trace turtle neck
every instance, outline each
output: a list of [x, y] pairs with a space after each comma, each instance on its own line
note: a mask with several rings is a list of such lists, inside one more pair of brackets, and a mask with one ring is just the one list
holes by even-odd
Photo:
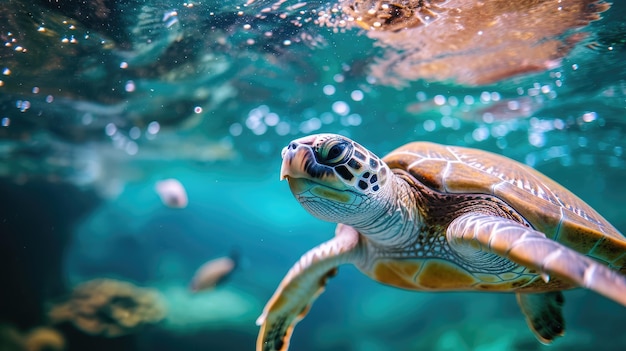
[[369, 204], [369, 208], [364, 211], [365, 216], [360, 216], [353, 221], [346, 221], [346, 224], [351, 225], [370, 240], [382, 246], [401, 247], [407, 245], [413, 236], [421, 222], [420, 216], [417, 210], [415, 194], [410, 185], [403, 178], [390, 171], [390, 178], [388, 183]]

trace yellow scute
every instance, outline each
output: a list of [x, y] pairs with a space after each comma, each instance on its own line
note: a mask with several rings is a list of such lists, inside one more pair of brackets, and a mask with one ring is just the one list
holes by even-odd
[[419, 289], [414, 280], [414, 277], [420, 269], [422, 262], [408, 260], [404, 261], [400, 260], [379, 260], [376, 264], [373, 270], [373, 278], [382, 283], [398, 287], [409, 289]]
[[439, 290], [466, 289], [470, 288], [472, 285], [478, 282], [478, 280], [462, 268], [448, 262], [437, 260], [429, 260], [424, 263], [424, 266], [417, 279], [418, 284], [424, 288], [428, 289]]

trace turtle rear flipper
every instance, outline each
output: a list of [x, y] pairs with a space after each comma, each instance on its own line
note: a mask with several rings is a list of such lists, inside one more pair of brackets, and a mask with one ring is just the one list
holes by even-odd
[[349, 226], [339, 225], [334, 238], [314, 248], [303, 255], [300, 259], [289, 271], [264, 309], [263, 313], [255, 322], [261, 327], [258, 337], [256, 351], [284, 351], [288, 349], [290, 338], [294, 327], [308, 312], [313, 302], [323, 291], [328, 279], [336, 274], [338, 265], [351, 262], [356, 256], [359, 240], [359, 233]]
[[562, 309], [564, 298], [561, 291], [553, 291], [555, 292], [537, 293], [517, 293], [517, 301], [522, 311], [525, 315], [528, 326], [533, 331], [540, 342], [547, 345], [551, 343], [556, 337], [563, 336], [565, 332], [565, 324]]

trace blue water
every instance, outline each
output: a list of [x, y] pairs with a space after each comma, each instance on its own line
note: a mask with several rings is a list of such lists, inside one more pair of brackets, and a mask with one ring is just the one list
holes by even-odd
[[[94, 278], [108, 277], [155, 289], [168, 310], [163, 321], [118, 338], [87, 335], [71, 323], [55, 325], [67, 342], [66, 350], [253, 350], [258, 329], [254, 321], [288, 269], [307, 250], [332, 237], [335, 224], [318, 221], [298, 205], [285, 182], [279, 182], [280, 151], [291, 140], [311, 133], [328, 132], [345, 134], [381, 156], [408, 141], [421, 140], [474, 147], [502, 154], [537, 168], [586, 201], [621, 231], [626, 232], [623, 204], [626, 139], [626, 7], [616, 1], [596, 22], [555, 35], [563, 42], [574, 33], [585, 33], [550, 67], [477, 84], [454, 76], [428, 76], [388, 82], [376, 74], [376, 64], [391, 62], [391, 49], [363, 29], [340, 26], [341, 12], [334, 12], [332, 25], [320, 26], [314, 20], [320, 12], [337, 6], [338, 2], [257, 1], [247, 7], [241, 2], [126, 1], [64, 2], [0, 0], [0, 221], [0, 261], [6, 281], [0, 288], [0, 323], [21, 333], [49, 323], [49, 307], [68, 297], [74, 286]], [[390, 288], [369, 280], [353, 267], [344, 266], [295, 330], [290, 349], [299, 351], [462, 350], [626, 350], [625, 308], [585, 289], [565, 291], [567, 334], [549, 347], [539, 344], [527, 327], [513, 295], [477, 293], [419, 293]], [[196, 268], [210, 259], [227, 255], [235, 249], [241, 256], [238, 268], [216, 289], [193, 295], [187, 288]], [[156, 181], [176, 177], [186, 188], [190, 204], [182, 210], [165, 207], [155, 190]], [[475, 62], [490, 60], [482, 48], [434, 56], [464, 58], [472, 80], [484, 79], [486, 68], [472, 70]], [[536, 29], [560, 21], [531, 9], [526, 18], [537, 18]], [[505, 34], [478, 45], [514, 45]], [[532, 58], [543, 37], [515, 55]], [[422, 53], [441, 36], [419, 37]], [[402, 60], [386, 68], [390, 77], [401, 66]], [[0, 345], [9, 345], [9, 334], [0, 331]], [[567, 9], [577, 2], [563, 2]]]

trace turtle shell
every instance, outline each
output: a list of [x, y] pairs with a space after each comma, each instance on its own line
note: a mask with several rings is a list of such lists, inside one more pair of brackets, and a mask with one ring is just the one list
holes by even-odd
[[436, 191], [444, 193], [462, 193], [487, 194], [495, 196], [509, 205], [528, 221], [535, 229], [544, 233], [550, 238], [621, 271], [626, 271], [626, 238], [603, 217], [578, 197], [551, 179], [530, 167], [500, 155], [476, 149], [442, 145], [426, 142], [415, 142], [404, 145], [382, 158], [391, 169], [400, 169], [406, 171], [423, 184]]

